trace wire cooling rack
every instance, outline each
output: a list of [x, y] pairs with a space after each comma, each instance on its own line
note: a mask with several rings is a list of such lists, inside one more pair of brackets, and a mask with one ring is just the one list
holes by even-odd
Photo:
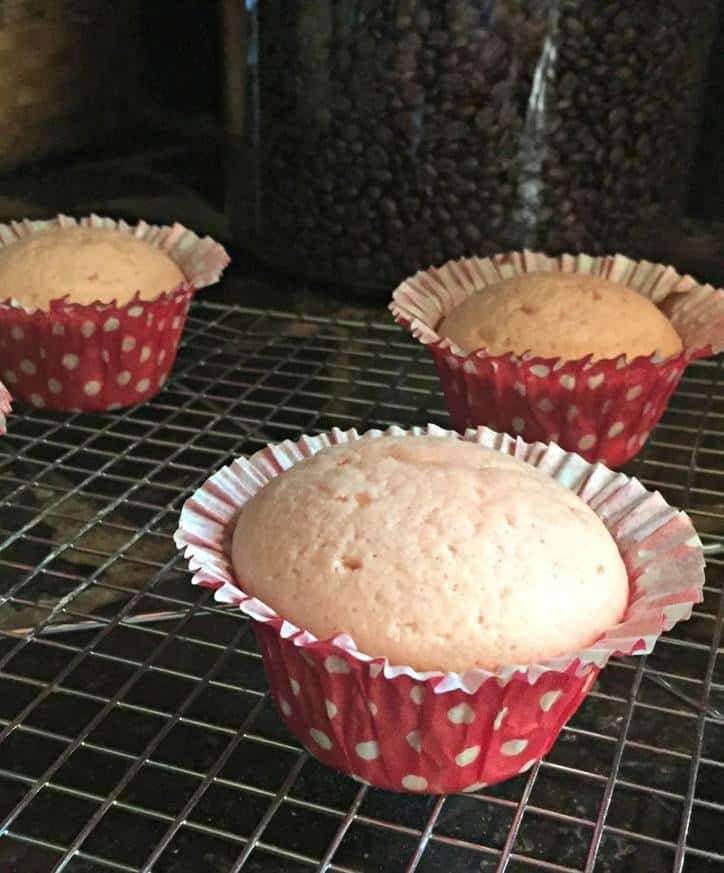
[[477, 794], [443, 798], [394, 795], [363, 786], [317, 764], [285, 730], [273, 707], [250, 626], [239, 612], [216, 606], [207, 591], [194, 589], [171, 539], [182, 502], [214, 469], [271, 441], [332, 427], [448, 422], [433, 367], [422, 349], [392, 325], [334, 321], [198, 303], [193, 307], [173, 376], [162, 394], [141, 407], [105, 415], [17, 412], [0, 444], [0, 767], [0, 871], [13, 873], [137, 871], [160, 873], [299, 873], [303, 871], [457, 873], [596, 871], [600, 873], [710, 873], [724, 869], [724, 658], [721, 654], [724, 564], [715, 554], [724, 541], [724, 392], [719, 361], [703, 361], [690, 367], [663, 420], [630, 470], [690, 512], [708, 548], [706, 597], [691, 619], [663, 638], [649, 658], [618, 659], [606, 669], [545, 760], [528, 773]]

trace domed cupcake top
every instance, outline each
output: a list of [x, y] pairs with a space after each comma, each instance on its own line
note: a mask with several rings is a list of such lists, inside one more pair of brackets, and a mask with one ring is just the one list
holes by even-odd
[[601, 521], [580, 498], [526, 463], [472, 443], [424, 436], [400, 438], [390, 436], [327, 448], [273, 479], [243, 507], [233, 536], [232, 561], [241, 589], [271, 606], [282, 617], [322, 639], [347, 632], [362, 652], [421, 670], [457, 671], [531, 663], [587, 646], [621, 619], [628, 601], [628, 578], [616, 545]]
[[583, 273], [536, 272], [523, 274], [487, 286], [479, 292], [470, 296], [447, 316], [438, 327], [439, 336], [448, 338], [467, 353], [483, 348], [492, 354], [532, 352], [536, 356], [574, 360], [590, 355], [595, 359], [616, 357], [625, 353], [629, 359], [658, 352], [665, 357], [681, 351], [683, 342], [669, 320], [652, 302], [624, 284]]
[[48, 310], [51, 301], [67, 295], [69, 302], [85, 304], [116, 301], [120, 305], [129, 302], [138, 291], [142, 299], [151, 300], [177, 288], [186, 280], [181, 270], [165, 252], [146, 241], [116, 230], [83, 226], [73, 226], [47, 229], [31, 234], [0, 248], [0, 299], [12, 298], [29, 308]]

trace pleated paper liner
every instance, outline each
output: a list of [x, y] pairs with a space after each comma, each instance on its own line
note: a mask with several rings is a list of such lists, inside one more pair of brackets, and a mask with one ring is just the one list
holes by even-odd
[[[525, 443], [485, 428], [466, 432], [465, 439], [526, 460], [581, 496], [603, 520], [620, 548], [632, 588], [624, 620], [589, 647], [531, 665], [512, 664], [493, 672], [475, 668], [462, 673], [420, 672], [359, 651], [347, 634], [321, 641], [284, 618], [262, 602], [245, 594], [236, 580], [230, 557], [231, 537], [240, 508], [270, 480], [327, 445], [380, 437], [383, 431], [340, 431], [271, 446], [218, 471], [185, 503], [175, 541], [188, 559], [194, 584], [215, 588], [218, 601], [237, 605], [253, 622], [271, 689], [287, 728], [319, 759], [330, 766], [384, 789], [438, 793], [473, 791], [526, 770], [550, 749], [564, 723], [571, 717], [612, 655], [650, 652], [658, 636], [691, 614], [692, 605], [701, 600], [704, 581], [702, 548], [691, 521], [637, 481], [552, 446]], [[461, 439], [460, 435], [432, 426], [405, 431], [394, 426], [386, 432], [403, 438], [426, 433], [444, 439]], [[309, 580], [309, 596], [313, 598], [314, 580]]]
[[[672, 267], [629, 259], [620, 255], [593, 258], [585, 255], [550, 258], [543, 254], [523, 251], [493, 257], [464, 259], [419, 272], [396, 288], [390, 308], [397, 322], [408, 327], [414, 336], [430, 350], [436, 364], [453, 425], [460, 433], [470, 426], [486, 425], [531, 441], [555, 442], [593, 462], [618, 466], [637, 454], [662, 415], [687, 365], [693, 360], [724, 349], [724, 292], [677, 273]], [[593, 360], [589, 356], [575, 361], [514, 354], [492, 355], [483, 350], [468, 354], [435, 332], [442, 320], [470, 295], [483, 292], [486, 286], [524, 272], [588, 273], [622, 283], [648, 298], [665, 312], [682, 338], [684, 350], [663, 360], [658, 356]]]
[[0, 382], [0, 434], [6, 433], [7, 427], [6, 417], [11, 411], [11, 401], [12, 399], [10, 394], [4, 385]]
[[[0, 374], [18, 399], [35, 407], [65, 410], [111, 410], [143, 402], [157, 393], [164, 384], [173, 365], [191, 300], [196, 290], [216, 282], [230, 259], [222, 246], [207, 237], [203, 239], [181, 225], [159, 227], [142, 222], [134, 226], [94, 215], [78, 220], [61, 215], [50, 221], [24, 221], [0, 226], [0, 247], [48, 228], [81, 225], [128, 233], [164, 251], [181, 268], [185, 282], [152, 300], [141, 300], [138, 295], [122, 306], [110, 303], [77, 304], [65, 298], [52, 301], [48, 311], [30, 309], [9, 297], [0, 302]], [[0, 288], [0, 297], [12, 289]]]

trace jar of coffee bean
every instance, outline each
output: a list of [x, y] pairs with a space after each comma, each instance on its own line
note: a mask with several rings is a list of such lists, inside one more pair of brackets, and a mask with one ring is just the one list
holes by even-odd
[[268, 263], [308, 278], [385, 292], [413, 271], [459, 257], [527, 247], [551, 252], [621, 252], [637, 257], [664, 257], [657, 247], [665, 228], [679, 216], [697, 123], [698, 99], [716, 14], [716, 0], [338, 0], [259, 0], [248, 14], [244, 148], [230, 178], [232, 220], [239, 240]]

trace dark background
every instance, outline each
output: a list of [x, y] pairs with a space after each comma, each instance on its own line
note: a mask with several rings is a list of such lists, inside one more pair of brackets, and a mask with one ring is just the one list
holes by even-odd
[[[154, 102], [177, 111], [216, 119], [223, 124], [223, 62], [220, 37], [221, 15], [219, 3], [190, 0], [180, 0], [172, 5], [176, 11], [170, 16], [167, 2], [146, 5], [143, 9], [147, 69], [152, 73], [148, 80]], [[699, 142], [690, 183], [687, 210], [688, 214], [709, 220], [724, 219], [724, 162], [721, 157], [724, 146], [724, 1], [720, 5], [720, 19], [717, 37], [711, 50], [706, 90], [703, 96]]]
[[[56, 213], [84, 214], [94, 211], [119, 217], [164, 222], [178, 220], [217, 238], [230, 248], [233, 258], [232, 279], [210, 293], [224, 299], [253, 299], [255, 294], [280, 303], [309, 290], [300, 279], [278, 277], [256, 263], [230, 229], [226, 213], [229, 140], [226, 134], [222, 0], [159, 0], [155, 2], [96, 0], [52, 0], [41, 4], [25, 0], [0, 0], [0, 86], [3, 62], [7, 68], [22, 62], [31, 56], [21, 41], [2, 51], [4, 31], [21, 30], [33, 16], [47, 23], [46, 38], [67, 25], [71, 10], [80, 8], [100, 34], [111, 26], [104, 10], [111, 10], [128, 30], [92, 61], [71, 57], [73, 49], [66, 48], [65, 68], [88, 62], [94, 65], [79, 78], [82, 85], [95, 75], [100, 85], [79, 109], [85, 120], [80, 136], [50, 119], [47, 137], [39, 136], [40, 148], [23, 155], [23, 135], [15, 135], [18, 158], [0, 154], [0, 220], [47, 217]], [[702, 280], [724, 285], [724, 95], [724, 0], [720, 2], [719, 31], [711, 52], [696, 152], [686, 199], [687, 218], [667, 260]], [[333, 296], [340, 302], [360, 303], [358, 292], [325, 288], [313, 289], [320, 307]], [[50, 105], [54, 92], [43, 92], [42, 74], [29, 77], [36, 85], [39, 110]], [[10, 142], [7, 116], [0, 116], [0, 142]], [[55, 98], [62, 104], [66, 95], [60, 90]], [[99, 102], [108, 105], [94, 117]]]

